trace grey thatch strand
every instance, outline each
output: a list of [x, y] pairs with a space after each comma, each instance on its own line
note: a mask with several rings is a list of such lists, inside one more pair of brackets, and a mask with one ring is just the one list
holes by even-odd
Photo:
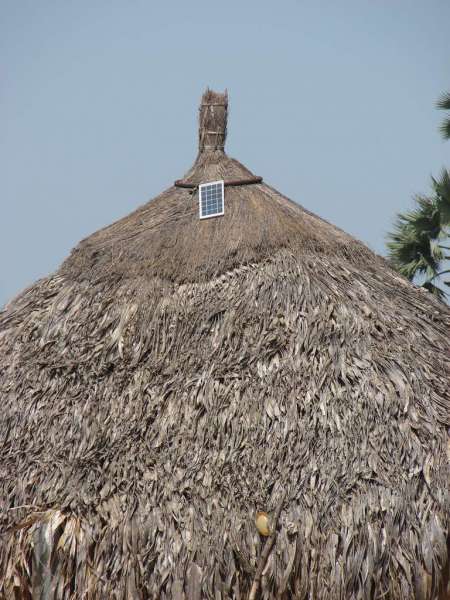
[[[224, 217], [199, 221], [196, 195], [174, 186], [128, 216], [83, 240], [57, 272], [33, 284], [0, 313], [0, 598], [117, 600], [146, 599], [248, 599], [264, 543], [253, 523], [256, 508], [274, 514], [285, 493], [275, 542], [258, 585], [260, 598], [426, 600], [443, 597], [448, 580], [450, 505], [450, 402], [449, 309], [409, 283], [360, 242], [284, 197], [265, 183], [226, 188]], [[200, 156], [182, 181], [229, 180], [254, 176], [221, 150], [203, 149], [226, 138], [226, 99], [208, 90], [201, 104]], [[202, 106], [217, 103], [213, 112]]]

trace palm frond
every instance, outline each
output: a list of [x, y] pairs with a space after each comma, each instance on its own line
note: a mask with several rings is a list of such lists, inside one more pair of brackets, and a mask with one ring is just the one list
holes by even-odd
[[444, 249], [439, 241], [448, 236], [446, 226], [450, 220], [450, 175], [447, 170], [443, 170], [438, 179], [432, 178], [433, 196], [415, 196], [415, 207], [411, 210], [398, 214], [392, 232], [388, 234], [387, 239], [388, 259], [394, 268], [409, 279], [425, 278], [423, 286], [441, 300], [445, 299], [446, 293], [438, 286], [440, 268], [445, 258]]
[[422, 284], [422, 287], [426, 289], [441, 301], [445, 301], [446, 297], [446, 293], [440, 288], [436, 285], [434, 284], [430, 281], [426, 281], [426, 282]]
[[439, 130], [444, 140], [446, 140], [450, 139], [450, 119], [444, 119], [439, 127]]
[[[436, 105], [438, 109], [445, 110], [450, 110], [450, 91], [442, 94], [438, 101]], [[445, 118], [439, 128], [440, 131], [443, 138], [447, 140], [450, 139], [450, 118]]]
[[387, 244], [389, 260], [394, 268], [409, 279], [413, 280], [416, 275], [424, 274], [429, 277], [437, 273], [440, 261], [436, 251], [432, 246], [426, 231], [422, 232], [420, 227], [417, 227], [412, 218], [411, 214], [400, 214], [394, 226], [394, 231], [388, 235], [388, 240]]
[[441, 225], [441, 229], [442, 229], [450, 225], [450, 174], [447, 169], [443, 169], [438, 180], [432, 177], [432, 183], [436, 198], [436, 205], [440, 215]]
[[441, 222], [440, 207], [437, 201], [437, 198], [431, 198], [423, 196], [416, 196], [415, 199], [418, 207], [406, 213], [406, 217], [410, 227], [419, 237], [426, 237], [433, 240], [439, 237], [441, 230]]
[[450, 92], [444, 92], [440, 97], [437, 102], [436, 105], [438, 109], [446, 110], [450, 110]]

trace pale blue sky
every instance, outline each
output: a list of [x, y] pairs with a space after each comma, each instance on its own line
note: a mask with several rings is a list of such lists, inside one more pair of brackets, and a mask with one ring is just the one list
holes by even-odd
[[229, 90], [230, 105], [228, 151], [280, 191], [354, 235], [381, 254], [394, 214], [410, 206], [412, 194], [429, 190], [429, 175], [450, 164], [450, 144], [441, 141], [437, 129], [443, 115], [434, 108], [441, 91], [450, 90], [450, 0], [234, 1], [126, 1], [0, 0], [0, 132], [0, 306], [39, 277], [55, 270], [79, 240], [150, 199], [183, 175], [195, 158], [197, 142], [197, 109], [204, 87]]

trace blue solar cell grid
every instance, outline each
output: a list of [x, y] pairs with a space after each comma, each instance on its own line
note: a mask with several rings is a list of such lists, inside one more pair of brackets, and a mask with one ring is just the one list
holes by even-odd
[[223, 181], [200, 185], [200, 217], [203, 218], [221, 215], [224, 213], [223, 186]]

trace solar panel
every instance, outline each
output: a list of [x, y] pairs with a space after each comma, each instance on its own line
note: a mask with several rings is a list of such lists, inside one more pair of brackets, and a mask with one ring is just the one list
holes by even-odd
[[217, 181], [199, 185], [199, 215], [201, 219], [223, 215], [224, 213], [224, 181]]

